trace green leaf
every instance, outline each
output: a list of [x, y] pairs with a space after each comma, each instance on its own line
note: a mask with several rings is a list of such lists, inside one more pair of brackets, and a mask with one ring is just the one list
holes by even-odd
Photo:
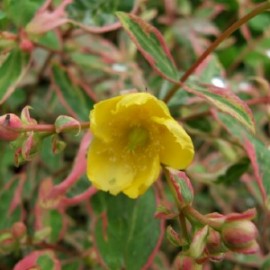
[[93, 102], [83, 89], [74, 83], [69, 77], [66, 71], [59, 65], [55, 64], [52, 68], [53, 72], [53, 77], [55, 84], [55, 89], [58, 96], [60, 101], [65, 107], [72, 116], [77, 118], [78, 117], [85, 120], [89, 118], [89, 113], [93, 106]]
[[[254, 148], [255, 150], [255, 161], [259, 169], [259, 175], [257, 176], [261, 177], [263, 185], [265, 191], [267, 196], [267, 200], [270, 201], [270, 165], [269, 167], [270, 161], [270, 150], [258, 139], [243, 128], [237, 124], [237, 123], [231, 116], [220, 113], [218, 113], [218, 117], [220, 120], [232, 135], [238, 138], [239, 142], [243, 144], [244, 148], [246, 144], [246, 140], [248, 140]], [[254, 170], [255, 174], [257, 173]]]
[[17, 189], [21, 179], [15, 179], [15, 181], [13, 180], [8, 186], [4, 187], [1, 188], [0, 195], [0, 211], [1, 215], [0, 224], [0, 230], [10, 228], [13, 224], [15, 222], [19, 221], [21, 217], [22, 211], [22, 209], [18, 204], [13, 211], [10, 211], [10, 208], [14, 199], [14, 196], [21, 196], [21, 194], [16, 194]]
[[136, 1], [134, 0], [127, 0], [123, 1], [117, 0], [103, 0], [95, 1], [75, 0], [72, 4], [68, 6], [69, 17], [86, 25], [95, 26], [102, 26], [116, 22], [115, 14], [114, 14], [117, 10], [126, 11], [131, 11]]
[[54, 269], [54, 263], [52, 259], [51, 259], [49, 255], [45, 254], [43, 255], [42, 255], [38, 258], [37, 263], [41, 268], [43, 270]]
[[96, 224], [95, 233], [97, 247], [99, 252], [109, 269], [114, 270], [124, 269], [135, 270], [140, 270], [148, 262], [149, 258], [158, 244], [160, 237], [162, 237], [160, 221], [154, 218], [154, 215], [156, 207], [155, 195], [152, 189], [137, 200], [130, 199], [123, 195], [113, 196], [106, 193], [99, 193], [98, 196], [103, 196], [103, 202], [106, 212], [106, 217], [100, 218]]
[[234, 164], [228, 168], [224, 175], [219, 176], [216, 182], [218, 183], [222, 183], [228, 185], [232, 184], [235, 182], [239, 181], [240, 177], [248, 170], [250, 164], [249, 159], [245, 158], [244, 158], [238, 162], [239, 163]]
[[238, 97], [232, 92], [227, 91], [229, 90], [214, 87], [214, 86], [206, 84], [201, 84], [192, 82], [188, 84], [188, 86], [184, 85], [182, 86], [185, 90], [206, 100], [216, 106], [220, 110], [232, 116], [242, 124], [250, 131], [255, 134], [255, 127], [254, 122], [253, 115], [247, 104]]
[[[62, 219], [63, 219], [61, 214], [56, 210], [51, 210], [49, 216], [49, 224], [51, 228], [51, 232], [50, 239], [52, 242], [57, 242], [58, 239], [62, 229], [63, 223]], [[46, 268], [49, 269], [51, 268]]]
[[178, 81], [179, 74], [169, 50], [165, 43], [164, 39], [161, 33], [154, 27], [144, 21], [140, 18], [134, 15], [121, 12], [116, 12], [117, 15], [122, 25], [128, 34], [139, 50], [152, 67], [163, 77], [169, 80], [174, 82]]
[[20, 50], [14, 49], [8, 56], [0, 68], [0, 104], [2, 104], [13, 92], [17, 83], [20, 79], [24, 67], [27, 62], [28, 57], [24, 52], [23, 54]]
[[21, 1], [15, 0], [5, 0], [4, 3], [4, 9], [6, 12], [10, 20], [11, 19], [16, 25], [17, 26], [26, 26], [26, 25], [32, 18], [35, 14], [35, 13], [42, 4], [44, 2], [41, 0], [25, 0]]
[[75, 52], [71, 54], [71, 59], [77, 64], [83, 67], [84, 68], [98, 70], [102, 70], [102, 71], [106, 70], [107, 67], [108, 69], [108, 65], [103, 62], [102, 61], [101, 57], [96, 56], [94, 55], [78, 53], [79, 52]]

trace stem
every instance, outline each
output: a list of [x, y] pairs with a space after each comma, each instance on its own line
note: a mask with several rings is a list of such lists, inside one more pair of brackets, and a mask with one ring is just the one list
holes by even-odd
[[192, 206], [188, 205], [182, 209], [183, 213], [189, 218], [193, 221], [195, 220], [200, 222], [201, 223], [205, 225], [207, 225], [215, 229], [215, 230], [219, 230], [220, 226], [220, 222], [217, 222], [209, 219], [200, 213], [195, 209]]
[[177, 207], [179, 211], [179, 219], [181, 230], [183, 234], [184, 239], [189, 243], [189, 237], [186, 220], [185, 215], [183, 211], [183, 208], [180, 203], [173, 186], [170, 179], [170, 175], [168, 169], [167, 171], [166, 167], [163, 167], [166, 179], [171, 192], [172, 193], [176, 203]]
[[[51, 124], [36, 124], [34, 125], [28, 125], [24, 127], [14, 128], [7, 126], [1, 126], [1, 128], [4, 128], [10, 131], [21, 132], [21, 133], [26, 132], [32, 132], [30, 131], [37, 132], [56, 133], [56, 130], [55, 125]], [[78, 124], [72, 124], [74, 125], [69, 125], [65, 127], [62, 127], [61, 133], [62, 132], [67, 132], [78, 129]], [[90, 122], [81, 122], [80, 124], [80, 128], [83, 129], [88, 129], [90, 126]]]
[[73, 206], [82, 202], [90, 198], [95, 194], [96, 194], [97, 190], [95, 187], [92, 186], [87, 189], [87, 190], [82, 193], [71, 198], [64, 198], [61, 203], [64, 208], [68, 207]]
[[[234, 32], [238, 29], [245, 23], [257, 15], [261, 13], [270, 8], [270, 2], [266, 2], [257, 6], [256, 8], [234, 23], [228, 28], [219, 36], [217, 38], [204, 52], [197, 60], [184, 74], [181, 78], [180, 80], [180, 84], [185, 82], [189, 77], [206, 58], [209, 55], [218, 47], [220, 43], [221, 43]], [[163, 101], [167, 103], [172, 97], [178, 89], [179, 87], [179, 83], [176, 83], [176, 84], [172, 86], [167, 95], [165, 97]]]

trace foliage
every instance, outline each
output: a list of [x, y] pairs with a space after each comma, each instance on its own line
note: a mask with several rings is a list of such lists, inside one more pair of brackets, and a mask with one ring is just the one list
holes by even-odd
[[[269, 13], [270, 3], [257, 0], [237, 1], [208, 0], [204, 1], [170, 0], [166, 1], [114, 0], [85, 1], [81, 0], [3, 0], [0, 4], [0, 188], [0, 269], [25, 270], [29, 269], [64, 270], [95, 269], [129, 270], [150, 269], [268, 269], [270, 253], [270, 176], [269, 163], [270, 112], [269, 71], [270, 44]], [[115, 196], [97, 189], [98, 183], [93, 186], [86, 176], [87, 166], [86, 154], [94, 136], [90, 131], [89, 113], [97, 102], [127, 93], [148, 92], [166, 103], [173, 118], [180, 123], [193, 140], [196, 157], [184, 173], [162, 164], [160, 178], [139, 198], [131, 199], [122, 194]], [[137, 155], [134, 163], [138, 168], [142, 163], [142, 157]], [[104, 110], [104, 118], [114, 117]], [[158, 159], [156, 173], [160, 170]], [[115, 132], [121, 131], [116, 125]]]

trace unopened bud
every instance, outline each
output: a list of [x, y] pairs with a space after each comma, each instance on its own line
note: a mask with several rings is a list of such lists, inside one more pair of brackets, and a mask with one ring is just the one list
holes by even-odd
[[21, 222], [15, 222], [17, 223], [13, 224], [11, 231], [12, 231], [12, 235], [13, 235], [15, 239], [20, 239], [24, 237], [26, 233], [26, 226]]
[[20, 45], [20, 49], [24, 52], [32, 52], [34, 48], [34, 46], [32, 42], [31, 41], [27, 39], [23, 39], [22, 41], [21, 39]]
[[201, 265], [200, 267], [193, 258], [186, 256], [177, 256], [177, 257], [173, 263], [172, 269], [179, 270], [194, 270], [201, 269]]
[[12, 141], [16, 140], [20, 133], [14, 129], [19, 128], [20, 128], [22, 124], [20, 118], [14, 114], [6, 114], [1, 116], [0, 117], [0, 140], [8, 141]]
[[259, 247], [256, 241], [257, 233], [257, 229], [255, 225], [249, 220], [238, 220], [236, 221], [229, 221], [224, 224], [221, 231], [222, 238], [224, 242], [225, 245], [231, 250], [235, 252], [246, 254], [250, 254], [255, 253], [259, 250]]

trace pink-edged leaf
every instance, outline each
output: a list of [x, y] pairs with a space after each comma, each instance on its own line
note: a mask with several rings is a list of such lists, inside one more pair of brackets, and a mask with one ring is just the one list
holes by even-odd
[[74, 126], [77, 127], [77, 134], [80, 133], [81, 129], [81, 126], [79, 121], [69, 116], [63, 115], [59, 115], [61, 116], [58, 116], [55, 122], [55, 129], [58, 134], [64, 130], [68, 129], [70, 126], [73, 130]]
[[171, 81], [175, 82], [178, 80], [179, 74], [176, 66], [169, 50], [161, 33], [154, 27], [147, 23], [143, 20], [135, 15], [122, 12], [117, 12], [116, 14], [125, 30], [126, 30], [128, 34], [139, 50], [152, 67], [163, 77]]
[[255, 178], [262, 196], [264, 202], [268, 201], [267, 200], [267, 195], [263, 185], [263, 181], [259, 166], [257, 157], [256, 152], [255, 146], [252, 142], [247, 139], [245, 139], [244, 143], [244, 147], [249, 158], [251, 162], [251, 164], [253, 168]]
[[[137, 200], [133, 200], [123, 195], [113, 196], [109, 194], [100, 192], [94, 196], [103, 203], [103, 211], [94, 229], [95, 243], [100, 257], [108, 269], [128, 269], [132, 270], [139, 269], [147, 269], [153, 262], [153, 260], [160, 246], [163, 235], [164, 226], [163, 222], [154, 218], [156, 206], [156, 199], [152, 188]], [[97, 205], [93, 204], [95, 211], [100, 211], [101, 204]]]
[[247, 104], [238, 97], [232, 92], [227, 89], [215, 87], [215, 86], [207, 84], [189, 83], [191, 84], [181, 86], [187, 91], [206, 100], [215, 106], [220, 110], [230, 115], [236, 119], [250, 131], [255, 134], [255, 127], [254, 122], [253, 115], [250, 109]]
[[253, 135], [248, 132], [245, 129], [238, 125], [234, 118], [228, 115], [222, 113], [218, 113], [216, 116], [217, 118], [223, 125], [228, 131], [230, 133], [237, 138], [247, 152], [247, 154], [251, 162], [254, 172], [255, 180], [261, 193], [261, 197], [262, 201], [265, 205], [269, 207], [270, 195], [270, 165], [269, 167], [270, 161], [270, 150], [258, 139]]
[[0, 69], [0, 105], [4, 103], [15, 90], [18, 85], [18, 84], [24, 76], [28, 70], [29, 66], [30, 65], [25, 63], [29, 62], [29, 58], [27, 54], [24, 53], [17, 49], [13, 49], [8, 56], [1, 66]]
[[183, 172], [167, 167], [166, 170], [168, 180], [174, 192], [179, 204], [182, 206], [192, 204], [192, 203], [194, 196], [194, 191], [191, 183], [187, 175]]
[[22, 193], [26, 179], [25, 173], [17, 176], [12, 179], [1, 189], [0, 194], [0, 211], [1, 215], [0, 224], [0, 230], [10, 228], [13, 224], [14, 222], [21, 221], [23, 218], [24, 213], [22, 205]]
[[61, 264], [59, 260], [57, 258], [53, 251], [49, 250], [41, 250], [39, 251], [34, 251], [25, 257], [21, 260], [15, 265], [14, 270], [27, 270], [32, 269], [49, 270], [47, 269], [54, 270], [61, 270]]

